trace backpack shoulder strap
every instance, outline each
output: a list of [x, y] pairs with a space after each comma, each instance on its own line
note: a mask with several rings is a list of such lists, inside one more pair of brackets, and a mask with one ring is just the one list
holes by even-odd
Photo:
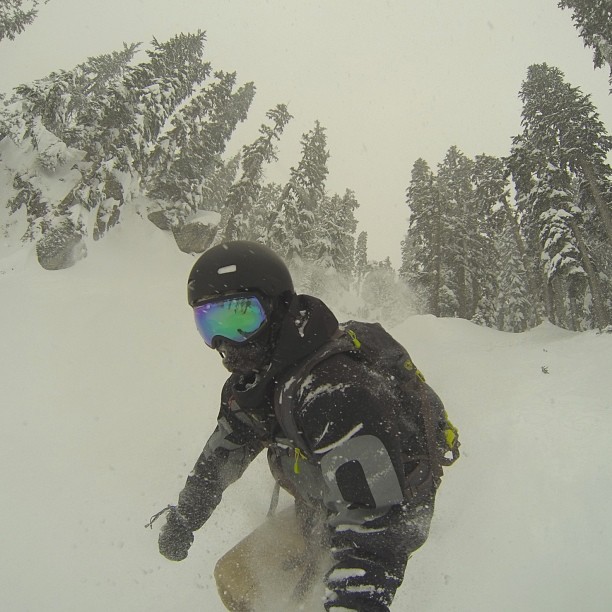
[[437, 439], [436, 432], [437, 426], [426, 385], [422, 381], [419, 390], [419, 396], [421, 411], [425, 432], [425, 437], [430, 459], [430, 464], [433, 476], [437, 479], [441, 478], [443, 474], [441, 462], [441, 452], [437, 444]]
[[289, 441], [298, 449], [310, 455], [310, 450], [297, 425], [294, 414], [297, 395], [305, 379], [316, 366], [330, 357], [340, 353], [355, 351], [354, 341], [345, 333], [339, 330], [325, 345], [285, 372], [282, 379], [276, 386], [274, 397], [274, 407], [276, 418]]

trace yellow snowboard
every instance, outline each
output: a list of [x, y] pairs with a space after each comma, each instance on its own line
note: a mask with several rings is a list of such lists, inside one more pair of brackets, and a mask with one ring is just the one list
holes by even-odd
[[294, 508], [288, 508], [267, 520], [230, 550], [217, 562], [214, 573], [219, 595], [226, 608], [232, 612], [285, 612], [289, 610], [321, 610], [324, 592], [322, 576], [329, 566], [330, 559], [329, 552], [316, 543], [306, 541], [301, 533]]

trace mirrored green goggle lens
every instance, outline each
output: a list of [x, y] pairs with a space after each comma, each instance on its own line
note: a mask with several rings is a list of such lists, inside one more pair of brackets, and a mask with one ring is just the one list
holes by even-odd
[[197, 327], [206, 344], [212, 348], [215, 337], [221, 337], [236, 342], [244, 342], [260, 329], [267, 319], [265, 309], [257, 297], [253, 296], [231, 298], [205, 303], [194, 308], [194, 314]]

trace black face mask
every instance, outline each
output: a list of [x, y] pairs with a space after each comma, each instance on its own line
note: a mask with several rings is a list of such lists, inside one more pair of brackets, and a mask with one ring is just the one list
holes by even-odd
[[267, 368], [270, 362], [271, 350], [266, 338], [258, 338], [257, 340], [249, 341], [239, 344], [232, 343], [221, 340], [216, 347], [221, 356], [224, 367], [230, 372], [244, 374], [251, 372], [261, 372]]

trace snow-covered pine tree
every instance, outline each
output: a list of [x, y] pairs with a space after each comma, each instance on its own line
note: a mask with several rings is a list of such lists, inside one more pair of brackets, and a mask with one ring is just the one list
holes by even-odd
[[[609, 315], [599, 273], [594, 264], [584, 239], [583, 211], [575, 203], [577, 199], [577, 182], [567, 171], [559, 169], [555, 170], [551, 167], [549, 172], [541, 182], [539, 191], [543, 192], [548, 208], [540, 214], [540, 241], [542, 245], [544, 269], [551, 288], [551, 297], [554, 301], [556, 322], [565, 327], [576, 330], [583, 329], [582, 322], [592, 328], [593, 322], [600, 328], [609, 324]], [[587, 287], [590, 292], [589, 300], [592, 304], [592, 313], [583, 312], [584, 294]]]
[[[66, 161], [78, 176], [66, 182], [68, 191], [60, 202], [45, 202], [44, 190], [34, 188], [28, 193], [21, 183], [12, 204], [24, 203], [43, 217], [33, 219], [30, 225], [39, 227], [30, 234], [45, 238], [37, 247], [40, 260], [53, 259], [51, 267], [70, 265], [76, 253], [82, 255], [81, 239], [91, 232], [96, 239], [118, 221], [122, 207], [135, 194], [140, 194], [140, 184], [156, 158], [151, 156], [167, 122], [210, 72], [210, 66], [202, 61], [204, 33], [181, 34], [164, 43], [154, 40], [148, 54], [148, 61], [133, 66], [128, 64], [136, 49], [135, 45], [125, 46], [123, 51], [108, 57], [90, 60], [75, 70], [55, 75], [48, 86], [25, 87], [15, 100], [35, 110], [30, 121], [19, 111], [3, 115], [1, 132], [13, 137], [26, 135], [39, 146], [44, 143], [44, 155], [39, 156], [44, 169], [50, 170]], [[66, 154], [74, 151], [80, 156], [75, 164]]]
[[557, 5], [561, 8], [566, 8], [572, 10], [572, 18], [585, 45], [592, 48], [594, 52], [593, 63], [596, 68], [600, 68], [607, 64], [610, 72], [609, 80], [612, 87], [612, 0], [560, 0]]
[[0, 113], [0, 121], [4, 135], [9, 135], [17, 145], [34, 130], [33, 123], [38, 120], [43, 127], [68, 146], [87, 151], [91, 145], [88, 134], [96, 123], [92, 113], [97, 98], [122, 76], [138, 48], [137, 44], [125, 45], [122, 51], [89, 58], [70, 71], [60, 70], [30, 84], [23, 84], [16, 87], [13, 95]]
[[244, 146], [242, 150], [242, 174], [239, 180], [231, 186], [221, 212], [221, 219], [211, 246], [218, 244], [224, 241], [240, 239], [250, 234], [249, 223], [249, 218], [252, 208], [258, 197], [263, 177], [263, 165], [276, 160], [276, 147], [275, 142], [279, 140], [285, 127], [292, 117], [283, 103], [268, 111], [266, 115], [271, 124], [262, 124], [259, 131], [260, 135], [252, 144]]
[[357, 229], [357, 221], [355, 217], [355, 212], [359, 205], [354, 191], [347, 189], [342, 197], [334, 194], [331, 204], [331, 208], [335, 222], [331, 225], [329, 234], [332, 242], [331, 258], [334, 268], [341, 274], [351, 279], [355, 272], [355, 233]]
[[543, 64], [529, 66], [527, 78], [524, 82], [520, 94], [523, 104], [523, 137], [530, 142], [537, 140], [547, 147], [544, 151], [555, 151], [555, 162], [562, 168], [568, 166], [572, 173], [580, 178], [580, 198], [599, 218], [599, 223], [607, 238], [608, 243], [612, 244], [612, 170], [607, 160], [608, 153], [612, 150], [612, 141], [589, 95], [584, 95], [580, 89], [565, 82], [564, 75], [559, 69]]
[[[6, 38], [14, 40], [17, 35], [23, 32], [25, 28], [33, 22], [38, 13], [38, 6], [41, 0], [29, 0], [25, 2], [22, 0], [3, 0], [0, 4], [0, 41]], [[44, 0], [44, 5], [50, 0]]]
[[[609, 257], [609, 234], [604, 249], [600, 248], [602, 227], [607, 228], [606, 218], [610, 210], [609, 168], [602, 158], [603, 153], [609, 151], [612, 145], [587, 96], [565, 83], [563, 73], [556, 68], [541, 64], [530, 66], [519, 95], [523, 103], [522, 120], [522, 133], [515, 137], [507, 163], [514, 180], [523, 230], [531, 256], [536, 261], [543, 256], [547, 264], [542, 270], [542, 283], [548, 318], [569, 326], [576, 317], [563, 315], [567, 298], [556, 295], [560, 290], [572, 292], [574, 305], [579, 302], [575, 294], [578, 286], [588, 287], [590, 294], [580, 302], [592, 302], [592, 325], [603, 326], [609, 324], [610, 312], [606, 297], [610, 280], [601, 276], [601, 271]], [[571, 250], [571, 257], [578, 253], [581, 268], [587, 276], [588, 283], [569, 283], [558, 274], [554, 283], [550, 282], [550, 267], [544, 247], [554, 236], [565, 236], [578, 250]], [[566, 270], [574, 269], [571, 264], [561, 267], [557, 261], [552, 269]], [[561, 220], [567, 223], [568, 231], [561, 231]], [[563, 250], [559, 253], [570, 255], [570, 250]], [[598, 226], [599, 236], [593, 229]]]
[[475, 157], [472, 173], [475, 205], [474, 216], [476, 227], [473, 238], [473, 246], [470, 250], [469, 258], [471, 262], [472, 292], [472, 300], [476, 307], [472, 320], [482, 325], [497, 327], [498, 316], [499, 274], [502, 260], [499, 241], [506, 219], [506, 206], [508, 199], [508, 184], [503, 163], [500, 159], [483, 154]]
[[[495, 174], [498, 178], [502, 176], [503, 183], [498, 186], [501, 220], [496, 226], [496, 230], [500, 233], [495, 235], [501, 268], [499, 282], [499, 295], [497, 301], [497, 319], [499, 329], [506, 331], [523, 331], [540, 324], [542, 319], [542, 300], [540, 291], [539, 266], [531, 257], [519, 221], [518, 211], [510, 197], [508, 187], [509, 172], [506, 159], [491, 158]], [[478, 156], [476, 160], [478, 164], [482, 156]], [[517, 308], [516, 313], [510, 310]]]
[[347, 189], [344, 195], [324, 196], [320, 202], [315, 225], [316, 232], [312, 240], [309, 257], [304, 260], [292, 260], [297, 274], [309, 278], [305, 288], [317, 295], [337, 294], [339, 289], [348, 290], [352, 282], [355, 265], [355, 234], [357, 223], [354, 214], [359, 205], [353, 191]]
[[497, 249], [500, 255], [497, 280], [499, 289], [495, 304], [496, 318], [496, 327], [502, 331], [513, 332], [521, 332], [533, 326], [533, 309], [532, 298], [529, 288], [530, 277], [525, 267], [525, 260], [517, 249], [515, 227], [512, 220], [507, 214], [504, 219], [504, 225], [497, 239]]
[[172, 128], [160, 138], [153, 152], [150, 175], [147, 181], [149, 197], [157, 201], [160, 209], [150, 216], [151, 220], [163, 229], [178, 230], [191, 215], [202, 209], [206, 191], [205, 185], [222, 163], [220, 157], [238, 123], [245, 120], [255, 92], [254, 84], [248, 83], [234, 93], [236, 74], [219, 72], [215, 76], [215, 80], [191, 98], [171, 119]]
[[111, 89], [105, 97], [99, 99], [98, 107], [99, 119], [97, 136], [103, 159], [112, 156], [113, 163], [120, 171], [137, 173], [142, 177], [146, 176], [152, 152], [162, 129], [168, 119], [178, 107], [209, 74], [211, 65], [202, 61], [205, 34], [201, 31], [194, 34], [179, 34], [163, 44], [153, 38], [152, 48], [147, 50], [148, 61], [129, 68], [122, 82]]
[[[136, 51], [137, 45], [125, 45], [122, 51], [91, 58], [69, 71], [56, 72], [31, 84], [20, 85], [0, 112], [0, 131], [5, 139], [4, 146], [9, 146], [6, 139], [10, 139], [15, 149], [14, 159], [26, 165], [13, 167], [15, 195], [8, 202], [9, 209], [15, 212], [23, 207], [26, 211], [28, 226], [23, 240], [46, 241], [38, 246], [39, 259], [44, 267], [61, 267], [84, 253], [83, 245], [76, 248], [85, 233], [78, 218], [69, 218], [61, 213], [62, 200], [87, 169], [86, 153], [90, 143], [90, 132], [94, 123], [91, 118], [96, 95], [121, 77]], [[58, 231], [61, 236], [48, 236]], [[56, 187], [48, 189], [54, 182]]]
[[270, 182], [262, 186], [252, 210], [249, 231], [246, 239], [261, 243], [273, 247], [270, 243], [270, 234], [274, 231], [273, 223], [278, 220], [276, 213], [279, 201], [282, 194], [283, 186], [274, 182]]
[[90, 168], [81, 185], [74, 191], [72, 201], [66, 201], [66, 208], [80, 207], [95, 214], [94, 238], [98, 239], [119, 220], [122, 207], [140, 190], [142, 180], [148, 172], [151, 156], [164, 125], [178, 107], [206, 77], [210, 71], [210, 65], [202, 61], [205, 36], [202, 31], [195, 34], [179, 34], [163, 44], [153, 39], [152, 49], [147, 50], [148, 61], [129, 67], [121, 81], [108, 89], [106, 95], [96, 99], [96, 123], [92, 135], [92, 146], [88, 151]]
[[125, 86], [128, 91], [136, 95], [128, 97], [127, 101], [130, 110], [135, 112], [130, 127], [136, 127], [135, 132], [129, 133], [125, 143], [130, 150], [133, 164], [143, 178], [147, 176], [151, 152], [166, 122], [176, 110], [178, 106], [192, 94], [196, 86], [200, 85], [208, 76], [211, 69], [210, 64], [202, 61], [205, 38], [204, 32], [200, 31], [195, 34], [179, 34], [168, 41], [161, 43], [153, 38], [152, 49], [147, 50], [148, 62], [139, 64], [126, 75]]
[[[569, 301], [569, 296], [575, 297], [581, 293], [580, 289], [585, 285], [586, 274], [582, 262], [581, 256], [572, 227], [575, 223], [575, 218], [582, 212], [572, 207], [572, 196], [571, 187], [566, 184], [565, 188], [557, 183], [561, 181], [568, 183], [570, 177], [562, 171], [548, 174], [542, 182], [542, 194], [548, 208], [540, 214], [540, 241], [542, 245], [542, 258], [544, 269], [551, 291], [551, 296], [554, 302], [555, 323], [570, 329], [580, 329], [576, 326], [577, 314]], [[548, 180], [554, 184], [547, 185]]]
[[441, 293], [441, 316], [456, 316], [462, 318], [471, 319], [474, 314], [479, 297], [479, 287], [477, 281], [478, 262], [475, 256], [480, 248], [475, 196], [472, 178], [474, 162], [462, 153], [456, 146], [451, 146], [442, 163], [438, 165], [437, 180], [437, 187], [442, 209], [440, 222], [442, 239], [441, 246], [442, 273], [443, 283]]
[[278, 209], [279, 219], [274, 222], [275, 232], [271, 237], [273, 244], [281, 248], [281, 254], [290, 261], [308, 260], [313, 261], [318, 258], [320, 249], [317, 243], [317, 223], [320, 219], [319, 211], [325, 195], [325, 185], [328, 173], [327, 162], [329, 155], [324, 127], [317, 120], [313, 129], [301, 136], [302, 155], [297, 167], [291, 168], [289, 181], [285, 186]]
[[225, 162], [220, 159], [214, 172], [206, 181], [202, 187], [202, 202], [200, 206], [200, 210], [206, 210], [220, 212], [227, 197], [230, 189], [232, 185], [235, 181], [240, 167], [240, 152]]
[[441, 203], [435, 180], [435, 176], [425, 159], [420, 158], [414, 163], [411, 173], [411, 181], [406, 193], [406, 201], [410, 212], [409, 227], [402, 245], [402, 264], [399, 272], [400, 276], [420, 298], [426, 312], [441, 316], [442, 252], [444, 237], [442, 233], [442, 216]]
[[315, 226], [315, 235], [313, 236], [308, 261], [311, 261], [324, 268], [331, 268], [340, 273], [350, 275], [354, 267], [355, 232], [357, 227], [357, 222], [354, 214], [359, 205], [353, 191], [347, 190], [342, 197], [335, 193], [332, 197], [325, 197], [321, 200]]
[[448, 151], [443, 162], [438, 165], [438, 175], [434, 174], [425, 160], [419, 159], [414, 163], [410, 184], [407, 191], [407, 202], [410, 212], [409, 227], [402, 245], [402, 263], [400, 275], [418, 298], [422, 309], [437, 316], [460, 316], [488, 326], [496, 326], [499, 287], [498, 274], [499, 253], [496, 238], [501, 231], [506, 215], [504, 207], [508, 198], [508, 188], [504, 165], [501, 160], [485, 155], [478, 156], [475, 161], [469, 159], [454, 145]]

